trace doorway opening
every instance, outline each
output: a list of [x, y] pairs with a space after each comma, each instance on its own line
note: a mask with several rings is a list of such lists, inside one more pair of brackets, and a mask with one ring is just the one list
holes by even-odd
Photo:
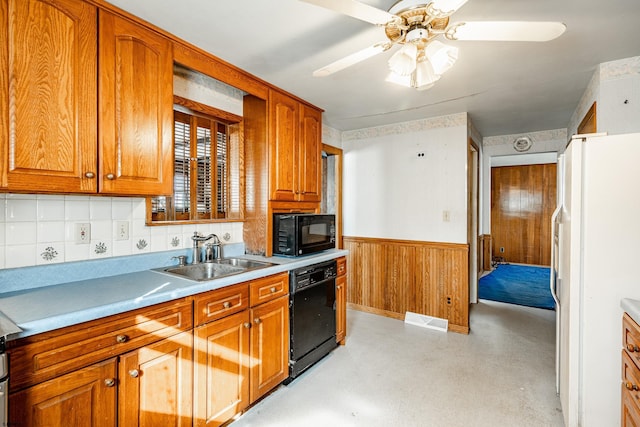
[[342, 166], [343, 150], [330, 145], [322, 144], [322, 187], [321, 212], [336, 215], [336, 248], [340, 249], [343, 248], [342, 229]]

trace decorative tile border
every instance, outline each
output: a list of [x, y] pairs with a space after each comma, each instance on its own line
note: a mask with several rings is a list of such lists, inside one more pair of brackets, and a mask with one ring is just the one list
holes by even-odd
[[483, 138], [483, 146], [490, 146], [511, 145], [516, 138], [523, 136], [529, 137], [533, 143], [540, 142], [564, 140], [565, 142], [567, 138], [567, 129], [556, 129], [554, 130], [550, 130], [526, 133], [518, 134], [495, 136]]
[[423, 131], [433, 129], [467, 126], [467, 112], [436, 117], [404, 122], [350, 131], [346, 131], [342, 133], [342, 141], [349, 141], [365, 139], [369, 139], [391, 135], [397, 135]]
[[606, 81], [634, 75], [640, 75], [640, 56], [638, 56], [607, 62], [600, 64], [600, 81]]
[[331, 145], [337, 147], [342, 147], [342, 133], [340, 130], [330, 127], [324, 124], [322, 126], [322, 141], [326, 144]]

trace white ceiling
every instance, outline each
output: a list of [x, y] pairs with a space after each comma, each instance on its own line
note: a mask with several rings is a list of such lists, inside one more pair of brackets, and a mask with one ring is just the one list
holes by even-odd
[[[565, 128], [599, 63], [640, 55], [640, 0], [471, 0], [452, 16], [451, 21], [498, 20], [562, 21], [568, 30], [556, 40], [544, 43], [444, 41], [459, 47], [459, 60], [430, 90], [418, 91], [386, 82], [387, 62], [394, 49], [327, 77], [312, 77], [313, 71], [342, 57], [386, 39], [382, 28], [296, 0], [108, 0], [114, 4], [200, 47], [216, 56], [300, 97], [325, 110], [324, 123], [339, 130], [349, 130], [467, 111], [480, 134], [484, 137]], [[387, 10], [396, 0], [362, 0], [363, 3]]]

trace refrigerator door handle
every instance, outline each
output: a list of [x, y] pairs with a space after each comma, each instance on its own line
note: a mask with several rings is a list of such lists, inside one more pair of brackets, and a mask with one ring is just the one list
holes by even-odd
[[[562, 210], [562, 206], [560, 203], [554, 211], [551, 218], [551, 248], [550, 271], [550, 290], [556, 306], [556, 340], [555, 351], [556, 393], [560, 394], [560, 331], [560, 302], [557, 293], [557, 281], [559, 281], [558, 274], [556, 267], [556, 262], [558, 261], [560, 245], [560, 222], [559, 222]], [[559, 262], [558, 263], [558, 270], [560, 269]]]
[[562, 210], [562, 206], [560, 204], [554, 211], [551, 218], [551, 244], [550, 275], [550, 284], [549, 284], [551, 293], [557, 308], [560, 304], [557, 293], [556, 280], [557, 272], [555, 267], [556, 261], [559, 255], [558, 253], [559, 243], [559, 227], [560, 225], [558, 219]]

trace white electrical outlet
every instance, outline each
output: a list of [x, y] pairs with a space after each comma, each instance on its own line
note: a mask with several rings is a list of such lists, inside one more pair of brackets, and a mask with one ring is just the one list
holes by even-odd
[[116, 221], [116, 231], [115, 240], [128, 240], [129, 238], [129, 222], [127, 221]]
[[450, 220], [450, 211], [446, 210], [445, 210], [442, 212], [443, 222], [449, 222]]
[[91, 230], [90, 223], [75, 223], [75, 243], [80, 244], [89, 244], [91, 239]]

